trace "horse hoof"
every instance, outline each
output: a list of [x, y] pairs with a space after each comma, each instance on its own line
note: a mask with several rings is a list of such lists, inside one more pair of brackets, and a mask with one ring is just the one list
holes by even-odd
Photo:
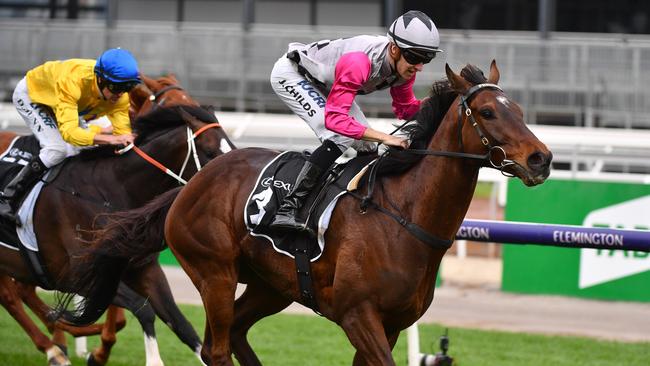
[[54, 345], [54, 346], [47, 350], [46, 353], [48, 362], [48, 366], [71, 366], [71, 362], [58, 345]]
[[89, 353], [86, 362], [87, 366], [103, 366], [106, 364], [103, 364], [96, 360], [93, 354], [94, 353]]
[[60, 344], [56, 344], [61, 350], [62, 351], [64, 355], [68, 356], [68, 350], [67, 346]]

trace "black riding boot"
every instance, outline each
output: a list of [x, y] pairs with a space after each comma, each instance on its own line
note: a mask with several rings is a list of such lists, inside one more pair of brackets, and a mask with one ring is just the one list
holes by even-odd
[[17, 200], [21, 198], [29, 186], [41, 177], [46, 168], [45, 166], [38, 157], [34, 157], [27, 165], [23, 167], [15, 177], [8, 183], [3, 192], [0, 193], [0, 217], [18, 223], [18, 222], [13, 205], [15, 205]]
[[305, 199], [317, 183], [323, 171], [320, 167], [306, 160], [296, 180], [294, 187], [285, 197], [272, 222], [269, 226], [273, 229], [294, 230], [300, 230], [305, 228], [304, 224], [301, 219], [296, 217], [298, 210], [304, 203]]

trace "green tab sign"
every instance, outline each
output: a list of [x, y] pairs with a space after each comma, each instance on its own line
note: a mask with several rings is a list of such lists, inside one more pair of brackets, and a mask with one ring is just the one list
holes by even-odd
[[[650, 301], [650, 254], [642, 252], [589, 249], [574, 249], [531, 246], [505, 245], [503, 253], [503, 276], [502, 287], [504, 291], [530, 293], [558, 294], [585, 297], [617, 300]], [[650, 185], [557, 180], [549, 180], [543, 185], [530, 190], [515, 180], [509, 180], [508, 201], [506, 209], [506, 220], [545, 223], [648, 230], [650, 226]], [[650, 230], [647, 238], [650, 242]]]

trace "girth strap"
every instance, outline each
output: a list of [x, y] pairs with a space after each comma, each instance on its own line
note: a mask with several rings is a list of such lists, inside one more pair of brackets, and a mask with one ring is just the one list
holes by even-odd
[[38, 252], [28, 249], [19, 241], [18, 247], [21, 254], [32, 274], [40, 287], [46, 290], [53, 290], [54, 287], [49, 280], [46, 273], [41, 257]]
[[318, 303], [315, 296], [315, 292], [313, 288], [312, 278], [309, 255], [308, 254], [308, 244], [309, 238], [299, 236], [296, 241], [296, 249], [294, 255], [296, 265], [297, 277], [299, 287], [300, 295], [304, 305], [309, 307], [317, 314], [322, 315], [319, 310]]

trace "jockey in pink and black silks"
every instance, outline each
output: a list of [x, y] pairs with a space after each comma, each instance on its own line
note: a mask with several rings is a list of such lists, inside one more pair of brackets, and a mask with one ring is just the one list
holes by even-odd
[[[45, 170], [60, 163], [67, 157], [78, 154], [81, 148], [94, 145], [112, 145], [121, 146], [131, 144], [133, 140], [128, 112], [129, 106], [128, 91], [141, 82], [137, 62], [131, 53], [123, 49], [116, 48], [105, 51], [97, 60], [87, 59], [71, 59], [60, 61], [49, 61], [27, 72], [26, 76], [17, 84], [13, 96], [13, 102], [18, 112], [38, 140], [41, 148], [39, 155], [34, 157], [5, 188], [0, 197], [0, 216], [15, 221], [14, 200], [23, 194], [25, 189], [42, 176]], [[103, 116], [107, 117], [111, 125], [103, 128], [86, 122]]]
[[310, 126], [322, 143], [306, 161], [292, 189], [286, 197], [270, 226], [279, 229], [304, 229], [303, 220], [294, 216], [310, 191], [322, 175], [346, 149], [367, 150], [374, 148], [377, 142], [390, 146], [408, 148], [409, 143], [405, 138], [383, 133], [370, 127], [362, 111], [354, 100], [357, 94], [366, 94], [389, 88], [395, 117], [402, 119], [410, 119], [418, 112], [420, 103], [413, 93], [413, 86], [417, 73], [439, 53], [439, 33], [433, 21], [424, 13], [417, 11], [409, 11], [396, 19], [389, 28], [386, 36], [359, 35], [355, 37], [333, 40], [325, 40], [308, 44], [290, 43], [287, 54], [275, 63], [270, 79], [274, 91], [289, 108]]

